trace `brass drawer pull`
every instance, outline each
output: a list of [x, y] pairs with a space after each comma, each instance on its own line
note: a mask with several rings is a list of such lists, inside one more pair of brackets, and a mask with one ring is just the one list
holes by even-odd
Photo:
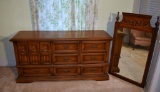
[[91, 60], [95, 60], [97, 58], [95, 57], [91, 57]]
[[64, 58], [65, 61], [69, 60], [69, 58]]
[[71, 71], [69, 70], [64, 70], [65, 73], [69, 73]]
[[68, 49], [69, 47], [70, 46], [67, 45], [63, 46], [65, 49]]
[[90, 46], [93, 48], [97, 48], [97, 46], [95, 45]]

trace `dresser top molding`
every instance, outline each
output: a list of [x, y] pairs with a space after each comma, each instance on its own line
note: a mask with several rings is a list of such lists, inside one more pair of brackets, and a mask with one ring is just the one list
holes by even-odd
[[41, 40], [45, 40], [46, 42], [46, 40], [50, 41], [59, 40], [112, 40], [112, 38], [106, 31], [102, 30], [93, 30], [95, 31], [91, 30], [75, 31], [33, 31], [29, 30], [31, 31], [19, 31], [14, 37], [9, 40], [12, 41], [19, 41], [24, 40], [22, 41], [27, 40], [35, 40], [33, 41], [38, 40], [36, 41]]

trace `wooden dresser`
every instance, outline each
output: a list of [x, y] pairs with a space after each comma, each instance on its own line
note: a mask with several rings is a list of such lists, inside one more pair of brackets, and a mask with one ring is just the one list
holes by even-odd
[[108, 59], [110, 44], [110, 42], [112, 39], [105, 31], [101, 30], [89, 31], [85, 30], [83, 31], [21, 31], [16, 34], [10, 41], [12, 41], [13, 42], [16, 60], [16, 65], [18, 72], [18, 77], [15, 82], [19, 83], [37, 81], [62, 80], [78, 80], [82, 79], [93, 80], [107, 80], [109, 79], [108, 72]]

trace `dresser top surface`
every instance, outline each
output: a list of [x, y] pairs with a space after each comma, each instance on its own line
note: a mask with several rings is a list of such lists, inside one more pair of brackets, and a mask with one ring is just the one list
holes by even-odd
[[19, 31], [16, 35], [12, 37], [10, 41], [28, 40], [111, 40], [112, 38], [106, 31], [100, 30], [93, 30], [95, 31], [89, 30], [84, 30], [82, 31]]

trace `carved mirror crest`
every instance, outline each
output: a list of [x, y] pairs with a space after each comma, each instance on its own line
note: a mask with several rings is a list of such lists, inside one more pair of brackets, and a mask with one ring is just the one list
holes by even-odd
[[110, 60], [110, 64], [109, 73], [120, 78], [139, 86], [144, 87], [148, 73], [151, 61], [157, 34], [158, 30], [159, 22], [158, 23], [159, 17], [157, 18], [157, 22], [155, 23], [155, 27], [153, 27], [150, 25], [150, 21], [152, 17], [153, 16], [147, 15], [138, 14], [128, 13], [124, 13], [124, 12], [122, 13], [123, 17], [122, 21], [119, 22], [119, 13], [118, 13], [115, 24], [113, 40], [111, 56]]

